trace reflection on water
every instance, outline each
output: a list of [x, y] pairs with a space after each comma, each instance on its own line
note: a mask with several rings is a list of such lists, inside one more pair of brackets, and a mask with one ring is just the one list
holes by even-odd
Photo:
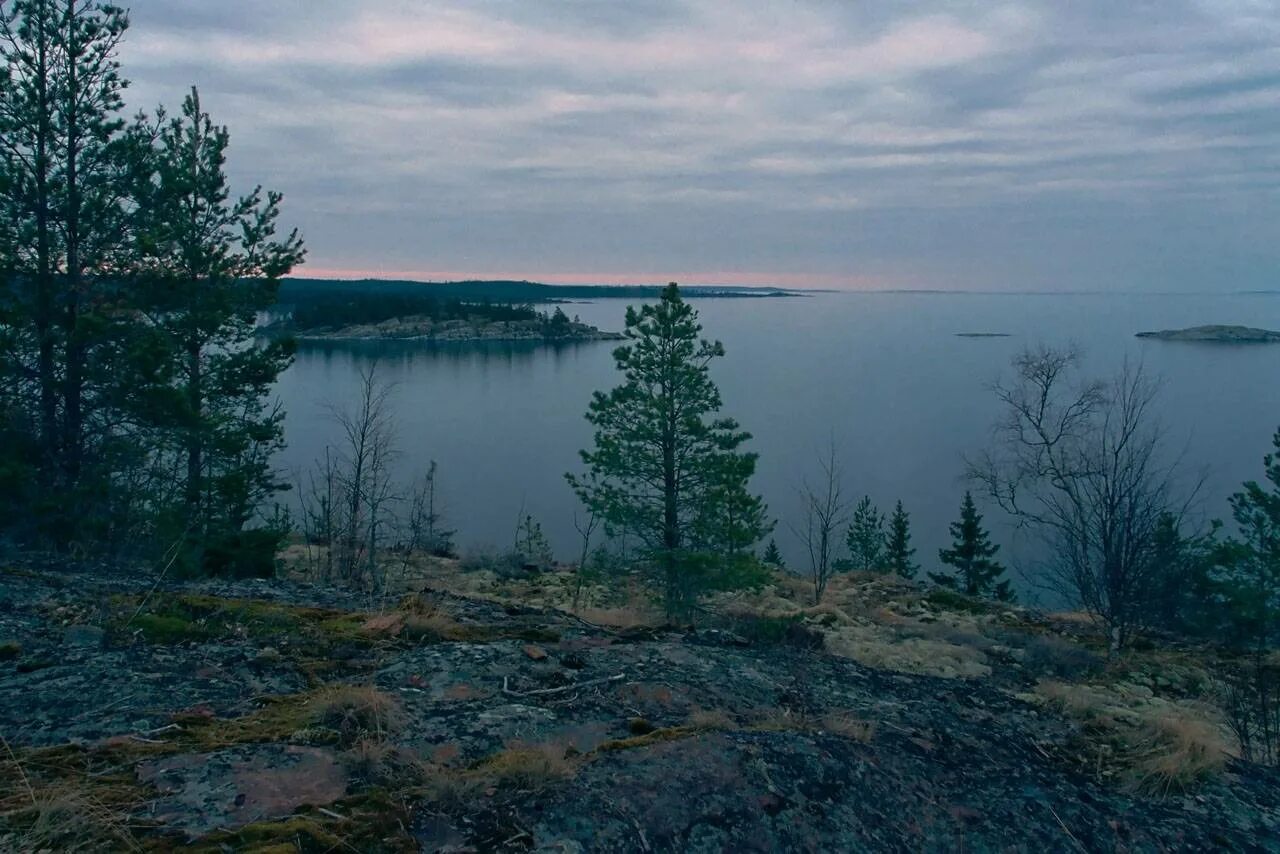
[[[806, 299], [697, 301], [707, 336], [723, 340], [729, 354], [712, 367], [729, 413], [755, 435], [751, 447], [762, 455], [755, 486], [782, 520], [775, 535], [787, 556], [799, 563], [800, 551], [785, 522], [797, 514], [796, 485], [815, 465], [817, 452], [835, 438], [852, 495], [869, 494], [884, 508], [900, 497], [912, 513], [919, 560], [930, 570], [964, 491], [962, 454], [983, 447], [996, 411], [987, 387], [1027, 344], [1077, 342], [1087, 353], [1091, 369], [1109, 373], [1126, 357], [1139, 359], [1165, 383], [1159, 408], [1179, 449], [1185, 445], [1188, 459], [1210, 469], [1204, 512], [1225, 516], [1225, 498], [1243, 479], [1261, 476], [1261, 458], [1280, 419], [1280, 393], [1275, 389], [1280, 345], [1222, 347], [1134, 339], [1138, 331], [1222, 322], [1280, 329], [1280, 297], [1147, 297], [908, 294], [825, 294]], [[592, 437], [583, 415], [593, 391], [617, 384], [611, 353], [617, 343], [451, 342], [303, 342], [295, 365], [282, 377], [278, 390], [288, 413], [282, 468], [291, 473], [309, 466], [338, 435], [327, 407], [349, 405], [357, 396], [360, 370], [376, 363], [379, 374], [393, 384], [399, 451], [397, 466], [407, 480], [437, 459], [450, 522], [464, 545], [502, 547], [511, 543], [521, 507], [537, 516], [562, 557], [577, 552], [571, 518], [577, 504], [562, 478]], [[623, 301], [575, 305], [584, 321], [614, 331], [622, 327]], [[992, 513], [997, 538], [1016, 553], [1028, 548]], [[1005, 332], [1009, 338], [960, 338], [957, 332]]]

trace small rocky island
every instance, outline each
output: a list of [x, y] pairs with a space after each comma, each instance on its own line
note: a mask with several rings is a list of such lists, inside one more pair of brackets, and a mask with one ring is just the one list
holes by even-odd
[[602, 330], [588, 324], [555, 315], [549, 320], [539, 318], [498, 320], [478, 315], [464, 318], [434, 319], [425, 315], [388, 318], [380, 322], [298, 329], [292, 333], [300, 341], [369, 340], [425, 341], [442, 342], [489, 341], [589, 341], [622, 339], [622, 334]]
[[1155, 332], [1141, 332], [1135, 337], [1169, 341], [1203, 342], [1218, 343], [1280, 343], [1280, 332], [1236, 325], [1205, 325], [1177, 330], [1166, 330]]

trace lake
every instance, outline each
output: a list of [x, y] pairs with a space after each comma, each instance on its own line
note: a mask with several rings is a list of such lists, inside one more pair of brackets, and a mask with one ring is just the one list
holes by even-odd
[[[901, 497], [911, 514], [918, 562], [933, 570], [965, 488], [963, 455], [983, 448], [999, 410], [989, 389], [1018, 352], [1029, 345], [1074, 343], [1084, 351], [1090, 372], [1112, 374], [1128, 356], [1164, 382], [1158, 406], [1172, 442], [1192, 466], [1208, 470], [1200, 511], [1206, 517], [1227, 517], [1226, 497], [1245, 479], [1262, 477], [1262, 457], [1280, 420], [1280, 345], [1211, 345], [1134, 339], [1135, 332], [1216, 323], [1280, 328], [1280, 295], [1072, 295], [896, 293], [824, 293], [798, 298], [694, 300], [707, 337], [722, 340], [728, 353], [711, 367], [729, 414], [755, 436], [749, 447], [761, 454], [754, 489], [765, 497], [779, 523], [775, 536], [793, 568], [802, 565], [801, 545], [787, 525], [800, 523], [797, 488], [803, 477], [818, 477], [818, 458], [834, 439], [850, 496], [870, 495], [886, 511]], [[279, 382], [278, 393], [287, 411], [287, 448], [277, 463], [291, 477], [312, 465], [339, 433], [330, 409], [354, 406], [362, 368], [377, 360], [379, 375], [391, 383], [399, 452], [396, 469], [410, 480], [436, 459], [447, 518], [464, 550], [509, 548], [522, 510], [538, 518], [562, 561], [576, 558], [579, 540], [571, 522], [578, 505], [562, 475], [579, 466], [578, 451], [590, 443], [591, 431], [583, 416], [592, 392], [617, 384], [609, 342], [568, 345], [359, 343], [308, 344]], [[601, 328], [621, 331], [626, 304], [619, 299], [564, 307]], [[1035, 549], [992, 511], [987, 516], [1007, 558], [1027, 557]], [[1007, 333], [1008, 338], [961, 338], [956, 333]]]

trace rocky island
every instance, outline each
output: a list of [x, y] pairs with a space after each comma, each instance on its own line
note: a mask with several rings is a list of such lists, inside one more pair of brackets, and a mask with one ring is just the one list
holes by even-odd
[[1168, 341], [1206, 342], [1213, 343], [1280, 343], [1280, 332], [1237, 325], [1205, 325], [1183, 329], [1136, 333], [1136, 337]]
[[439, 342], [491, 341], [543, 341], [554, 342], [618, 340], [624, 337], [619, 333], [600, 330], [594, 326], [570, 319], [561, 314], [553, 314], [549, 320], [539, 317], [523, 319], [494, 319], [479, 315], [459, 318], [437, 319], [423, 315], [390, 318], [382, 321], [338, 326], [324, 326], [299, 329], [292, 333], [299, 341], [370, 340], [424, 341]]

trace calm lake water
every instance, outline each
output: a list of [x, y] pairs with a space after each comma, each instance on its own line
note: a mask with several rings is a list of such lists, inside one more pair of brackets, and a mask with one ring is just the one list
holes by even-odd
[[[1280, 420], [1280, 345], [1231, 346], [1137, 340], [1138, 331], [1218, 323], [1280, 328], [1280, 296], [875, 294], [838, 294], [782, 299], [695, 300], [707, 337], [723, 340], [728, 354], [711, 369], [723, 393], [725, 410], [753, 434], [760, 462], [754, 485], [780, 521], [775, 536], [792, 566], [801, 564], [801, 546], [787, 525], [799, 522], [797, 487], [804, 476], [817, 478], [817, 458], [834, 438], [850, 496], [868, 494], [886, 511], [900, 497], [912, 515], [918, 561], [932, 570], [963, 493], [963, 454], [983, 448], [999, 410], [987, 386], [1008, 371], [1009, 359], [1029, 345], [1076, 343], [1086, 354], [1089, 370], [1108, 375], [1127, 357], [1138, 359], [1164, 383], [1159, 407], [1173, 443], [1185, 449], [1188, 462], [1209, 472], [1201, 506], [1204, 517], [1227, 516], [1226, 497], [1245, 479], [1261, 477], [1263, 455]], [[540, 520], [561, 560], [575, 557], [579, 546], [571, 519], [578, 506], [562, 475], [579, 466], [577, 451], [590, 443], [591, 431], [583, 416], [592, 391], [617, 384], [609, 341], [565, 346], [345, 344], [306, 347], [279, 383], [278, 393], [287, 410], [287, 448], [278, 465], [291, 475], [308, 469], [338, 435], [329, 408], [355, 405], [361, 369], [377, 358], [379, 375], [391, 382], [399, 444], [398, 470], [409, 480], [436, 459], [448, 520], [464, 549], [508, 548], [522, 508]], [[619, 299], [565, 307], [601, 328], [621, 330], [626, 303]], [[1007, 558], [1027, 557], [1034, 549], [992, 512], [988, 517]], [[1008, 333], [1009, 338], [960, 338], [964, 332]]]

